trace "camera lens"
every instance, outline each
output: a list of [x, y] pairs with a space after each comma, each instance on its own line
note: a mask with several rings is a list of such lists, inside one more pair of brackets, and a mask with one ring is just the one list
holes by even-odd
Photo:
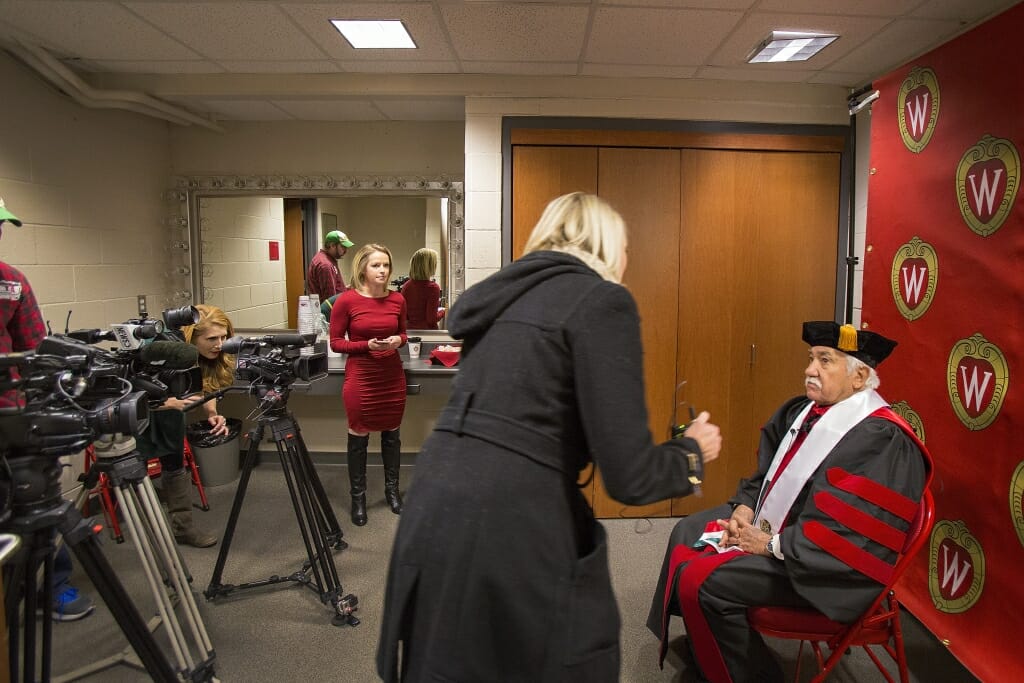
[[92, 426], [100, 434], [112, 434], [116, 433], [131, 434], [139, 434], [148, 424], [148, 406], [146, 394], [143, 390], [129, 394], [119, 399], [113, 400], [101, 406], [98, 410]]
[[192, 325], [198, 323], [200, 316], [196, 307], [190, 305], [175, 309], [167, 309], [163, 311], [163, 318], [168, 328], [177, 329], [186, 325]]

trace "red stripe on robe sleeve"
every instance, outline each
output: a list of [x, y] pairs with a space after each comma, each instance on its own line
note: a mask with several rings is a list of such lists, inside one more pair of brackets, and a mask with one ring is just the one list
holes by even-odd
[[907, 534], [869, 514], [841, 500], [829, 492], [818, 492], [814, 498], [817, 508], [843, 526], [896, 552], [901, 552], [905, 546]]
[[918, 511], [919, 504], [888, 487], [865, 477], [848, 473], [837, 467], [827, 470], [827, 479], [830, 484], [841, 490], [851, 493], [900, 517], [909, 523], [914, 520]]
[[819, 522], [811, 521], [803, 526], [803, 530], [806, 537], [834, 557], [848, 566], [883, 585], [887, 585], [892, 576], [893, 566], [855, 545]]

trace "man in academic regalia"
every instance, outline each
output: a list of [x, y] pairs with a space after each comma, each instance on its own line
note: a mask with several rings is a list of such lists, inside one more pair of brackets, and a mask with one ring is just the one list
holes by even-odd
[[931, 475], [931, 458], [912, 430], [874, 389], [880, 384], [875, 367], [890, 354], [897, 343], [878, 334], [825, 320], [803, 324], [803, 340], [811, 347], [805, 375], [805, 395], [787, 401], [761, 430], [757, 470], [726, 504], [682, 519], [672, 533], [647, 625], [662, 641], [661, 658], [665, 656], [668, 621], [672, 614], [683, 616], [692, 654], [701, 674], [713, 683], [783, 680], [783, 672], [761, 637], [747, 623], [747, 608], [757, 606], [812, 606], [837, 622], [851, 623], [867, 609], [886, 584], [886, 567], [891, 567], [902, 544]]

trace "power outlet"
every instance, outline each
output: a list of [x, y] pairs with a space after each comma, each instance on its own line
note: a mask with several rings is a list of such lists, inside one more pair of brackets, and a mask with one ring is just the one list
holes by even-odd
[[138, 309], [138, 314], [140, 319], [147, 319], [148, 317], [146, 298], [146, 295], [142, 294], [137, 295]]

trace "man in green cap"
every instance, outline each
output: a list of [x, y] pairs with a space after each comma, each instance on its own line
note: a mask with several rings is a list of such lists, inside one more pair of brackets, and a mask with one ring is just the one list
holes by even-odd
[[[0, 260], [0, 353], [18, 352], [34, 350], [47, 334], [38, 304], [27, 278], [17, 269]], [[54, 567], [51, 579], [53, 601], [50, 607], [52, 618], [57, 621], [74, 621], [88, 616], [94, 609], [93, 600], [70, 584], [73, 566], [71, 555], [63, 543], [54, 555]], [[7, 392], [0, 392], [0, 409], [15, 409], [23, 406], [24, 402], [15, 389]], [[18, 227], [22, 226], [22, 221], [7, 209], [0, 198], [0, 231], [6, 222]], [[18, 372], [13, 368], [8, 370], [13, 380]]]
[[312, 294], [318, 294], [322, 303], [334, 295], [343, 292], [346, 288], [338, 266], [338, 260], [345, 255], [348, 249], [355, 245], [344, 232], [334, 230], [325, 234], [323, 246], [314, 257], [309, 266], [307, 276], [307, 293]]

